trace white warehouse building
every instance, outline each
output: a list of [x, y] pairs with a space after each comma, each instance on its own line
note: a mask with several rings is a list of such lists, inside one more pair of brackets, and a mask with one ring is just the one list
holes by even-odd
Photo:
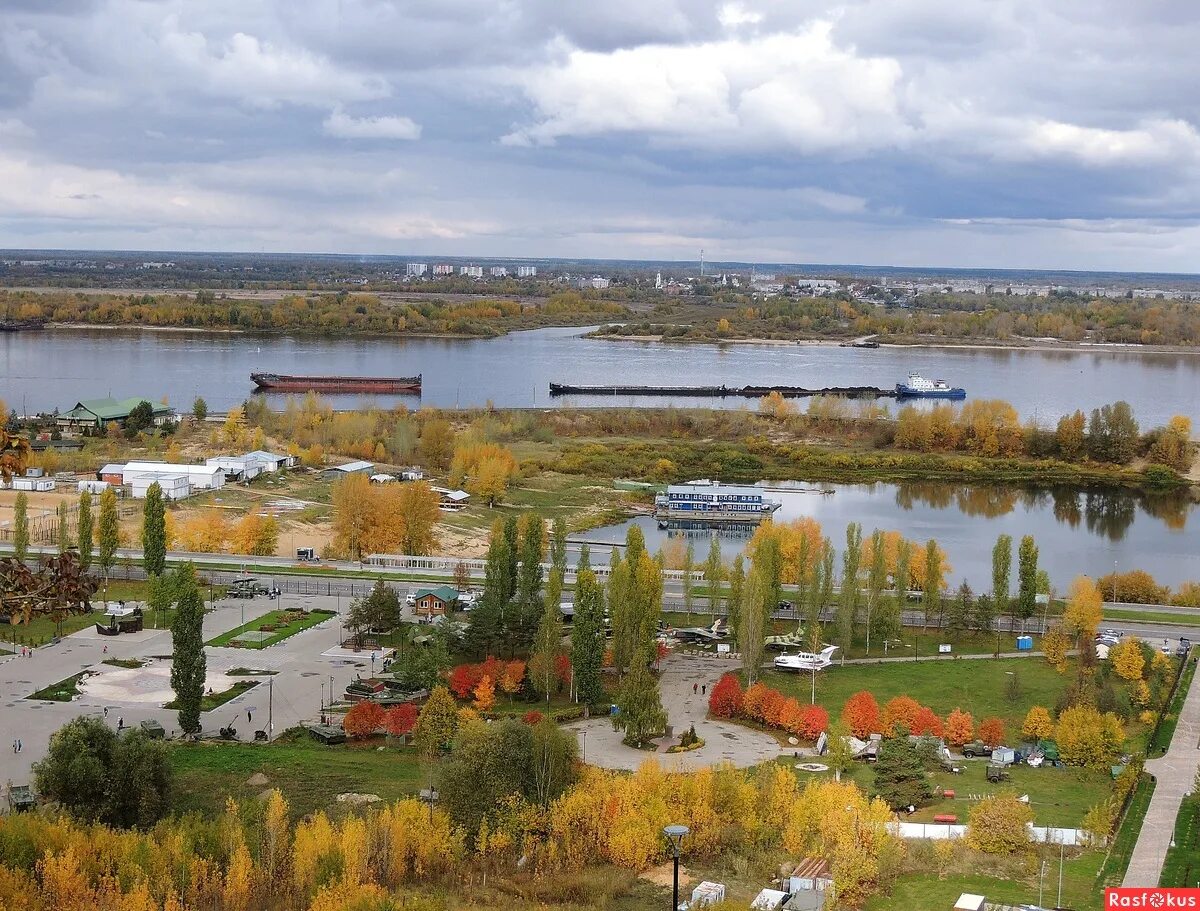
[[144, 497], [146, 489], [157, 479], [167, 494], [165, 480], [170, 479], [174, 490], [179, 490], [181, 486], [176, 479], [183, 477], [187, 491], [180, 496], [171, 497], [175, 499], [185, 497], [196, 490], [222, 488], [226, 479], [224, 468], [219, 465], [176, 464], [164, 462], [135, 461], [125, 464], [122, 473], [122, 483], [131, 487], [134, 498]]
[[147, 474], [130, 477], [128, 482], [131, 492], [131, 496], [136, 499], [143, 499], [147, 496], [149, 487], [157, 482], [162, 490], [163, 498], [167, 500], [183, 500], [191, 495], [191, 487], [187, 476], [180, 474], [169, 475]]

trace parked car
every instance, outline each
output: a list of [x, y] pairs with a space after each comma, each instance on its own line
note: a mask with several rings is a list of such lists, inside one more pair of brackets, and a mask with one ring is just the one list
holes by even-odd
[[970, 758], [981, 757], [985, 757], [990, 758], [993, 750], [981, 740], [975, 740], [963, 745], [962, 749], [963, 755]]

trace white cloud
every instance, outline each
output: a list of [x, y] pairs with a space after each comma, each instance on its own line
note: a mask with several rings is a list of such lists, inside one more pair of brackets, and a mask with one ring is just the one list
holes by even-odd
[[1020, 147], [1032, 155], [1076, 160], [1082, 164], [1096, 167], [1165, 165], [1171, 163], [1194, 163], [1200, 159], [1200, 135], [1192, 125], [1183, 120], [1145, 120], [1133, 129], [1109, 129], [1083, 126], [1057, 121], [1040, 121], [1027, 125]]
[[421, 127], [408, 117], [396, 116], [380, 116], [356, 118], [345, 113], [342, 109], [337, 108], [323, 121], [323, 129], [326, 134], [343, 139], [369, 139], [418, 140], [421, 134]]
[[728, 2], [721, 6], [718, 12], [718, 20], [724, 28], [734, 28], [744, 25], [755, 25], [761, 22], [763, 17], [761, 13], [747, 10], [741, 2]]
[[900, 108], [900, 65], [885, 57], [864, 58], [831, 42], [831, 24], [820, 20], [802, 30], [742, 40], [728, 39], [684, 46], [646, 46], [607, 53], [571, 51], [562, 63], [516, 73], [513, 77], [537, 107], [539, 120], [508, 134], [504, 140], [512, 145], [549, 144], [562, 137], [595, 135], [611, 132], [643, 132], [670, 142], [720, 149], [760, 149], [780, 142], [804, 152], [831, 150], [856, 155], [904, 141], [910, 131]]

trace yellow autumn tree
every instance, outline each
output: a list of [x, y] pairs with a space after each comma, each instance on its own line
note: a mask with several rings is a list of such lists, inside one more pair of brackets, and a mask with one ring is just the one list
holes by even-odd
[[229, 536], [229, 526], [225, 513], [216, 509], [206, 509], [178, 523], [174, 533], [175, 544], [182, 550], [199, 553], [216, 553], [222, 551]]
[[1103, 605], [1103, 598], [1094, 581], [1086, 576], [1077, 576], [1072, 583], [1067, 595], [1063, 619], [1063, 623], [1069, 633], [1082, 639], [1090, 639], [1094, 637], [1101, 621]]
[[1142, 679], [1145, 666], [1145, 660], [1140, 640], [1136, 637], [1127, 636], [1110, 648], [1108, 657], [1114, 671], [1123, 679], [1129, 682], [1138, 681]]
[[813, 568], [821, 561], [823, 536], [821, 524], [810, 517], [802, 517], [794, 520], [784, 521], [767, 520], [758, 525], [746, 547], [746, 555], [752, 562], [763, 545], [770, 539], [778, 543], [781, 560], [781, 579], [786, 583], [794, 583], [801, 579], [811, 579]]
[[1054, 730], [1054, 723], [1048, 710], [1044, 706], [1035, 705], [1029, 709], [1022, 724], [1022, 733], [1025, 737], [1035, 740], [1049, 738]]
[[1113, 712], [1101, 713], [1094, 706], [1082, 705], [1064, 709], [1059, 717], [1054, 736], [1064, 763], [1093, 768], [1104, 768], [1111, 765], [1124, 742], [1124, 732], [1119, 718]]
[[490, 676], [484, 676], [476, 687], [473, 693], [474, 697], [474, 706], [477, 711], [482, 712], [487, 712], [491, 711], [495, 703], [495, 684]]
[[275, 554], [278, 544], [279, 531], [277, 522], [273, 516], [265, 516], [255, 513], [248, 513], [234, 525], [230, 538], [231, 550], [237, 554], [260, 555], [266, 556]]
[[1029, 828], [1033, 821], [1033, 811], [1028, 803], [1020, 800], [1014, 792], [1004, 792], [981, 799], [971, 807], [967, 829], [967, 842], [972, 848], [983, 853], [1010, 856], [1018, 855], [1029, 852], [1032, 846], [1032, 834]]
[[1066, 672], [1067, 664], [1066, 656], [1070, 643], [1070, 639], [1060, 626], [1056, 625], [1046, 632], [1041, 641], [1042, 650], [1047, 662], [1060, 673]]

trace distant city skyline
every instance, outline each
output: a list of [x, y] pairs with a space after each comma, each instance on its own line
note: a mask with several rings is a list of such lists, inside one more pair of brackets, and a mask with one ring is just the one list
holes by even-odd
[[229, 0], [11, 0], [0, 9], [0, 246], [9, 248], [391, 254], [414, 257], [571, 258], [691, 262], [703, 247], [712, 262], [867, 263], [896, 267], [1192, 273], [1200, 271], [1200, 105], [1195, 96], [1200, 20], [1185, 2], [1048, 4], [1025, 0], [777, 3], [772, 0], [618, 0], [602, 5], [472, 0], [270, 0], [250, 5]]

